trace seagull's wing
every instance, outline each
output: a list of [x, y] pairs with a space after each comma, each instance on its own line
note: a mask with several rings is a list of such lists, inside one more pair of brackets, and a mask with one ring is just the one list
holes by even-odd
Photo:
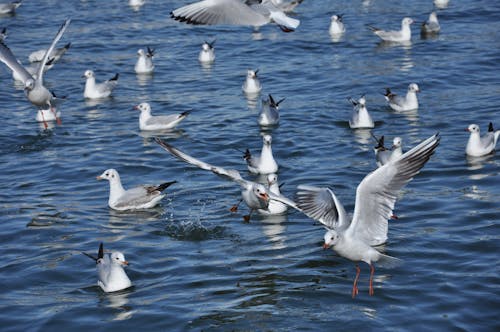
[[268, 191], [268, 194], [271, 200], [274, 200], [282, 203], [289, 206], [290, 207], [294, 208], [299, 211], [303, 212], [305, 212], [301, 210], [295, 202], [286, 197], [281, 194], [277, 194], [270, 191]]
[[303, 185], [299, 185], [297, 193], [297, 205], [301, 211], [311, 218], [320, 222], [328, 228], [333, 229], [343, 229], [348, 226], [349, 220], [343, 206], [334, 193], [328, 188], [322, 188]]
[[239, 0], [204, 0], [176, 9], [171, 12], [171, 17], [176, 20], [190, 24], [202, 24], [206, 25], [225, 24], [255, 26], [260, 26], [269, 23], [269, 18], [257, 12], [241, 1]]
[[53, 51], [57, 43], [61, 38], [71, 21], [71, 19], [66, 19], [64, 23], [61, 26], [53, 41], [49, 48], [47, 49], [41, 63], [38, 68], [37, 78], [36, 82], [40, 82], [37, 84], [42, 84], [43, 86], [43, 79], [44, 67], [45, 67], [50, 55]]
[[487, 132], [485, 135], [480, 138], [480, 143], [483, 149], [488, 149], [491, 145], [492, 147], [492, 144], [494, 149], [495, 141], [495, 136], [494, 132]]
[[205, 170], [208, 170], [216, 174], [224, 176], [238, 183], [243, 186], [247, 185], [250, 182], [243, 179], [240, 174], [237, 170], [227, 170], [221, 167], [211, 165], [188, 155], [164, 141], [156, 137], [155, 141], [162, 147], [170, 153], [179, 159]]
[[123, 208], [128, 207], [141, 206], [150, 202], [155, 198], [162, 194], [157, 191], [149, 192], [147, 187], [139, 186], [125, 191], [123, 195], [119, 197], [116, 203], [116, 208], [123, 207]]
[[300, 20], [295, 19], [288, 16], [279, 8], [274, 5], [271, 0], [263, 0], [260, 4], [251, 6], [253, 7], [251, 8], [273, 21], [285, 31], [289, 32], [295, 30], [300, 24]]
[[439, 134], [435, 134], [404, 154], [367, 175], [357, 187], [355, 208], [352, 223], [345, 233], [350, 232], [349, 236], [358, 238], [371, 245], [379, 245], [383, 243], [387, 240], [388, 220], [391, 216], [397, 197], [398, 192], [417, 174], [429, 159], [439, 144], [440, 140]]
[[32, 78], [31, 74], [18, 62], [16, 58], [8, 47], [2, 42], [0, 42], [0, 60], [13, 71], [15, 72], [22, 78], [23, 84], [29, 79], [33, 79]]

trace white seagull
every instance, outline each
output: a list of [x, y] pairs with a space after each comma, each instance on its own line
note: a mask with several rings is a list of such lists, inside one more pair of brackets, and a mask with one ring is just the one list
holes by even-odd
[[279, 108], [279, 104], [285, 100], [284, 98], [276, 102], [269, 93], [269, 100], [262, 100], [262, 104], [261, 113], [259, 114], [258, 123], [261, 126], [273, 126], [278, 124], [280, 117]]
[[211, 63], [215, 61], [215, 51], [214, 46], [215, 40], [214, 40], [210, 43], [205, 41], [202, 45], [202, 49], [199, 54], [198, 58], [199, 62], [204, 63]]
[[[46, 52], [38, 68], [36, 78], [31, 75], [19, 62], [8, 47], [2, 42], [0, 44], [0, 60], [6, 64], [11, 70], [16, 72], [18, 76], [20, 76], [25, 87], [25, 93], [28, 99], [33, 105], [37, 106], [39, 110], [49, 107], [55, 115], [56, 111], [53, 107], [53, 102], [55, 98], [54, 94], [43, 85], [43, 74], [46, 66], [49, 61], [49, 56], [59, 40], [60, 40], [71, 20], [67, 19], [62, 25], [53, 40], [49, 48]], [[47, 128], [46, 118], [43, 122], [46, 128]]]
[[272, 141], [272, 136], [267, 134], [263, 136], [263, 144], [260, 156], [252, 156], [248, 148], [246, 150], [243, 158], [246, 160], [248, 169], [251, 173], [256, 174], [267, 174], [276, 173], [278, 170], [278, 165], [275, 160], [273, 156], [272, 147], [271, 145]]
[[91, 70], [86, 70], [83, 76], [86, 80], [84, 91], [84, 98], [91, 99], [100, 99], [109, 97], [116, 86], [119, 77], [118, 73], [112, 78], [101, 83], [96, 83], [94, 72]]
[[380, 167], [398, 158], [403, 154], [402, 149], [402, 139], [399, 137], [395, 137], [393, 140], [393, 144], [390, 150], [384, 146], [384, 136], [382, 136], [377, 140], [378, 144], [374, 149], [376, 160], [377, 166]]
[[[41, 64], [39, 63], [33, 64], [32, 62], [32, 64], [25, 66], [23, 64], [25, 70], [36, 80], [38, 76], [38, 72]], [[25, 76], [21, 75], [20, 72], [16, 71], [12, 71], [12, 78], [17, 82], [24, 84], [24, 82]], [[54, 58], [50, 58], [47, 62], [43, 69], [43, 73], [45, 74], [48, 70], [52, 68], [54, 63]]]
[[[271, 215], [283, 214], [287, 211], [288, 205], [277, 200], [271, 199], [268, 205], [267, 210], [259, 210], [259, 213], [266, 215], [266, 214]], [[280, 190], [281, 184], [280, 186], [278, 182], [278, 178], [277, 174], [272, 173], [267, 175], [267, 179], [268, 189], [271, 194], [278, 197], [282, 196]]]
[[242, 86], [242, 90], [247, 94], [255, 94], [259, 93], [262, 89], [262, 86], [257, 76], [257, 74], [259, 70], [255, 70], [247, 70], [247, 74], [246, 79]]
[[374, 122], [369, 113], [366, 107], [366, 100], [363, 94], [358, 100], [359, 101], [354, 100], [350, 97], [347, 99], [353, 104], [353, 109], [351, 114], [351, 118], [349, 121], [350, 128], [354, 129], [365, 128], [374, 128]]
[[[439, 134], [435, 134], [401, 156], [370, 173], [359, 184], [356, 191], [356, 199], [353, 217], [349, 219], [343, 206], [331, 189], [306, 186], [299, 186], [297, 194], [297, 208], [311, 218], [321, 222], [327, 229], [324, 239], [324, 249], [331, 247], [341, 256], [355, 262], [362, 261], [370, 265], [369, 295], [373, 295], [373, 286], [374, 262], [384, 263], [388, 266], [393, 265], [400, 260], [381, 253], [373, 247], [383, 244], [387, 241], [388, 219], [390, 218], [400, 190], [416, 176], [433, 153], [439, 144], [440, 139]], [[353, 299], [358, 293], [357, 284], [360, 272], [359, 266], [356, 265], [356, 276], [353, 284], [352, 293]]]
[[332, 35], [337, 36], [342, 34], [346, 31], [342, 18], [342, 14], [338, 15], [332, 15], [331, 17], [331, 21], [329, 29], [329, 33]]
[[139, 126], [141, 130], [166, 130], [174, 128], [174, 127], [188, 116], [190, 112], [188, 111], [177, 114], [168, 115], [160, 116], [155, 116], [151, 115], [151, 107], [149, 103], [144, 102], [134, 107], [134, 108], [140, 111]]
[[95, 261], [98, 273], [98, 284], [105, 293], [114, 292], [126, 289], [132, 286], [132, 284], [124, 269], [124, 267], [129, 265], [124, 256], [123, 253], [116, 251], [109, 254], [105, 254], [103, 248], [103, 243], [101, 243], [99, 247], [98, 256], [96, 257], [90, 254], [83, 252], [82, 253]]
[[134, 67], [135, 72], [138, 74], [149, 74], [153, 73], [155, 67], [153, 63], [154, 49], [151, 49], [148, 45], [146, 53], [142, 48], [137, 51], [138, 57], [137, 61]]
[[435, 12], [431, 12], [427, 21], [421, 24], [421, 33], [425, 35], [428, 34], [436, 34], [440, 32], [440, 25], [437, 17], [437, 13]]
[[122, 185], [119, 174], [115, 169], [108, 169], [99, 176], [98, 175], [97, 180], [109, 180], [110, 190], [108, 204], [110, 208], [120, 211], [146, 209], [156, 206], [166, 195], [161, 193], [167, 188], [177, 182], [174, 181], [163, 183], [157, 186], [149, 185], [141, 185], [128, 190], [125, 190]]
[[420, 91], [419, 86], [415, 83], [409, 84], [406, 96], [402, 97], [391, 92], [390, 88], [386, 88], [386, 93], [384, 94], [385, 98], [388, 102], [391, 108], [396, 111], [406, 111], [418, 109], [419, 105], [417, 95]]
[[0, 4], [0, 15], [11, 15], [15, 14], [16, 9], [22, 4], [22, 0], [18, 0], [20, 1], [14, 1], [10, 3]]
[[277, 24], [284, 32], [290, 32], [295, 30], [300, 24], [299, 20], [286, 16], [284, 12], [273, 4], [271, 0], [263, 0], [259, 1], [251, 0], [244, 1], [240, 0], [203, 0], [171, 11], [171, 17], [178, 21], [190, 24], [215, 25], [221, 24], [251, 26], [259, 27], [272, 22]]
[[[295, 204], [290, 200], [281, 195], [277, 195], [271, 192], [262, 184], [243, 179], [238, 171], [231, 169], [227, 170], [223, 168], [209, 164], [188, 155], [162, 140], [156, 137], [155, 141], [164, 149], [179, 159], [193, 165], [205, 170], [208, 170], [218, 175], [224, 176], [240, 185], [242, 199], [250, 209], [249, 214], [244, 216], [243, 217], [246, 222], [249, 222], [252, 212], [255, 211], [265, 214], [273, 214], [276, 212], [270, 210], [269, 207], [270, 200], [278, 200], [293, 207]], [[238, 203], [230, 209], [233, 212], [237, 211]]]
[[[67, 51], [70, 47], [72, 43], [67, 43], [66, 45], [60, 48], [54, 49], [52, 51], [49, 55], [49, 60], [53, 58], [53, 63], [57, 62]], [[40, 62], [42, 61], [47, 50], [45, 49], [40, 49], [42, 50], [38, 50], [31, 53], [28, 58], [31, 63], [36, 62]]]
[[389, 42], [407, 42], [411, 40], [411, 32], [410, 25], [415, 22], [411, 18], [405, 17], [402, 21], [401, 26], [401, 30], [393, 31], [387, 31], [368, 25], [368, 26], [373, 32], [375, 34], [379, 37], [384, 41]]
[[495, 131], [491, 122], [490, 121], [488, 128], [488, 132], [484, 136], [480, 137], [480, 129], [478, 125], [474, 124], [469, 125], [466, 130], [470, 132], [470, 134], [465, 151], [467, 155], [475, 157], [483, 156], [489, 154], [494, 151], [497, 142], [500, 135], [500, 130]]

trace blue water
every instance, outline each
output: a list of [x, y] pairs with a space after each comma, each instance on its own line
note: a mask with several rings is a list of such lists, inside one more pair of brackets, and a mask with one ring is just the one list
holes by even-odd
[[[463, 152], [469, 134], [463, 130], [471, 123], [478, 123], [484, 131], [490, 120], [500, 128], [498, 108], [500, 93], [500, 1], [451, 1], [447, 8], [438, 10], [443, 32], [435, 38], [421, 39], [415, 24], [411, 46], [383, 46], [364, 24], [396, 29], [405, 15], [423, 21], [432, 8], [432, 1], [306, 1], [295, 10], [302, 23], [296, 32], [286, 34], [270, 24], [256, 33], [245, 27], [192, 27], [170, 20], [168, 12], [189, 2], [149, 0], [136, 12], [123, 1], [25, 1], [13, 17], [0, 17], [0, 27], [8, 27], [7, 44], [24, 63], [33, 50], [47, 47], [65, 17], [73, 19], [59, 46], [71, 40], [71, 50], [46, 75], [46, 85], [68, 99], [61, 105], [62, 123], [45, 130], [35, 119], [35, 110], [12, 81], [10, 71], [1, 64], [0, 209], [0, 325], [2, 331], [37, 331], [190, 330], [219, 331], [360, 330], [401, 331], [444, 330], [491, 331], [500, 329], [499, 226], [499, 154], [469, 161]], [[368, 265], [361, 264], [360, 294], [353, 300], [350, 294], [356, 264], [321, 248], [324, 229], [299, 212], [291, 211], [286, 216], [268, 217], [254, 215], [250, 223], [243, 223], [244, 206], [235, 215], [228, 210], [240, 198], [238, 185], [173, 158], [152, 141], [156, 135], [206, 162], [239, 170], [245, 178], [250, 178], [239, 151], [248, 148], [257, 153], [262, 143], [257, 118], [260, 101], [247, 100], [240, 89], [248, 68], [260, 69], [264, 98], [269, 92], [277, 99], [283, 98], [281, 124], [272, 130], [273, 146], [284, 194], [292, 198], [299, 183], [332, 187], [350, 212], [353, 208], [356, 186], [375, 166], [370, 132], [352, 131], [347, 124], [351, 108], [346, 98], [366, 94], [367, 106], [377, 124], [373, 134], [402, 137], [405, 151], [439, 130], [442, 144], [420, 174], [403, 191], [394, 211], [400, 219], [391, 221], [385, 253], [403, 260], [405, 264], [393, 269], [376, 268], [374, 297], [368, 295]], [[145, 212], [119, 213], [107, 208], [108, 184], [94, 180], [106, 168], [117, 168], [125, 186], [177, 180], [160, 206]], [[131, 265], [127, 271], [135, 287], [117, 294], [105, 294], [97, 287], [95, 265], [80, 252], [96, 252], [100, 241], [106, 248], [123, 251]], [[134, 105], [144, 101], [151, 102], [154, 114], [166, 114], [193, 109], [191, 115], [172, 133], [141, 134]], [[83, 71], [93, 68], [99, 81], [121, 73], [113, 98], [94, 104], [83, 100]], [[395, 113], [386, 106], [382, 93], [387, 85], [401, 95], [412, 81], [420, 84], [420, 110], [407, 114]], [[149, 46], [157, 50], [155, 76], [141, 79], [133, 71], [137, 49]], [[207, 69], [196, 60], [202, 42], [216, 38], [216, 62]], [[347, 33], [336, 42], [327, 34], [331, 14], [343, 12]]]

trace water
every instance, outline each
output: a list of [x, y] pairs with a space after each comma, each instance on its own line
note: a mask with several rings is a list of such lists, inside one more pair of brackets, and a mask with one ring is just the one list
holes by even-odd
[[[46, 47], [65, 18], [74, 18], [60, 45], [71, 40], [73, 47], [46, 76], [47, 84], [59, 95], [68, 95], [61, 107], [63, 123], [45, 131], [34, 119], [36, 113], [1, 65], [1, 191], [0, 240], [2, 244], [0, 322], [3, 331], [106, 330], [255, 330], [259, 331], [318, 330], [498, 330], [499, 284], [499, 155], [469, 162], [464, 155], [468, 124], [477, 122], [483, 131], [491, 120], [500, 128], [498, 113], [500, 42], [499, 34], [500, 4], [493, 1], [451, 1], [449, 7], [438, 11], [443, 31], [436, 39], [420, 39], [415, 25], [412, 46], [382, 47], [364, 24], [396, 29], [404, 15], [422, 21], [432, 9], [431, 0], [368, 2], [305, 1], [296, 11], [303, 23], [295, 33], [285, 34], [274, 26], [263, 27], [258, 35], [243, 27], [189, 27], [169, 19], [168, 12], [188, 1], [151, 1], [135, 12], [123, 1], [25, 1], [16, 16], [0, 18], [0, 26], [8, 27], [8, 45], [22, 61], [34, 50]], [[361, 264], [360, 294], [354, 301], [350, 296], [355, 264], [321, 248], [324, 229], [300, 213], [292, 211], [286, 216], [268, 217], [254, 215], [250, 224], [243, 223], [244, 206], [236, 215], [227, 210], [240, 198], [238, 185], [174, 159], [138, 129], [138, 113], [131, 108], [144, 100], [151, 103], [155, 114], [194, 110], [175, 132], [156, 134], [192, 155], [214, 164], [237, 169], [250, 179], [239, 151], [248, 148], [257, 153], [262, 143], [257, 118], [260, 102], [248, 101], [240, 90], [248, 68], [259, 68], [264, 89], [261, 98], [271, 92], [276, 99], [284, 98], [281, 125], [272, 130], [274, 153], [281, 167], [279, 174], [285, 195], [292, 197], [298, 184], [331, 186], [350, 211], [353, 207], [356, 186], [375, 166], [370, 133], [349, 130], [347, 122], [351, 109], [346, 97], [367, 94], [367, 106], [377, 124], [375, 135], [402, 136], [405, 150], [439, 130], [443, 142], [423, 170], [402, 193], [395, 210], [399, 220], [391, 220], [386, 253], [404, 260], [402, 267], [375, 270], [375, 296], [368, 296], [368, 265]], [[126, 186], [177, 180], [160, 207], [145, 212], [119, 213], [107, 208], [108, 186], [94, 178], [110, 167], [118, 169]], [[104, 294], [96, 285], [95, 265], [80, 251], [95, 252], [101, 240], [108, 249], [122, 250], [131, 264], [127, 271], [135, 288], [116, 294]], [[97, 104], [83, 101], [83, 71], [93, 68], [99, 80], [122, 74], [113, 98]], [[386, 85], [403, 94], [410, 81], [420, 84], [420, 110], [411, 114], [398, 114], [388, 109], [381, 94]], [[157, 49], [156, 72], [152, 78], [138, 78], [133, 72], [137, 49], [149, 46]], [[203, 40], [216, 39], [216, 62], [211, 68], [201, 68], [196, 59]], [[344, 12], [347, 34], [336, 43], [328, 35], [329, 16]]]

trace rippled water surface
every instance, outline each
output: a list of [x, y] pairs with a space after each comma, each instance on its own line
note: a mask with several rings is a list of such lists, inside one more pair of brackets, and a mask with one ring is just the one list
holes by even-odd
[[[463, 330], [476, 331], [499, 330], [499, 154], [468, 161], [464, 153], [469, 123], [478, 123], [484, 131], [490, 120], [499, 127], [500, 67], [500, 2], [451, 0], [447, 8], [438, 10], [443, 32], [435, 38], [422, 39], [415, 24], [411, 46], [382, 45], [364, 24], [396, 29], [405, 15], [422, 22], [433, 8], [431, 0], [399, 1], [305, 1], [295, 11], [302, 23], [296, 32], [286, 34], [270, 24], [256, 33], [245, 27], [192, 27], [170, 20], [169, 11], [189, 1], [149, 1], [136, 12], [124, 1], [24, 1], [14, 17], [0, 17], [0, 27], [7, 27], [9, 48], [25, 63], [30, 52], [47, 47], [65, 17], [73, 20], [60, 43], [73, 42], [69, 52], [46, 75], [47, 86], [68, 99], [61, 104], [62, 123], [45, 130], [35, 120], [35, 112], [3, 64], [0, 73], [1, 122], [0, 225], [1, 256], [0, 271], [0, 323], [2, 331], [177, 330], [254, 330], [258, 331], [319, 330]], [[324, 229], [297, 211], [274, 217], [254, 215], [250, 223], [243, 223], [244, 206], [235, 214], [228, 210], [240, 198], [238, 185], [175, 159], [152, 141], [156, 135], [206, 162], [238, 170], [250, 179], [240, 152], [247, 148], [257, 153], [261, 146], [261, 131], [257, 123], [260, 99], [270, 93], [283, 101], [280, 126], [271, 130], [283, 193], [292, 198], [299, 183], [332, 187], [350, 211], [353, 207], [356, 186], [375, 166], [370, 132], [350, 130], [347, 122], [352, 108], [345, 98], [366, 94], [368, 108], [376, 122], [375, 135], [402, 136], [405, 151], [439, 130], [443, 139], [435, 155], [402, 193], [394, 211], [400, 219], [391, 220], [385, 253], [405, 261], [401, 267], [375, 270], [375, 296], [368, 296], [368, 265], [361, 264], [360, 294], [353, 300], [350, 294], [356, 264], [321, 248]], [[120, 213], [107, 208], [108, 184], [94, 180], [106, 168], [117, 168], [126, 186], [177, 180], [160, 206], [149, 211]], [[96, 252], [100, 241], [106, 248], [123, 251], [131, 265], [127, 271], [135, 287], [117, 294], [105, 294], [97, 287], [95, 265], [80, 252]], [[134, 104], [149, 101], [155, 114], [194, 110], [174, 132], [140, 133]], [[83, 71], [93, 68], [99, 81], [121, 73], [113, 98], [91, 104], [83, 99]], [[388, 85], [401, 95], [412, 81], [421, 86], [419, 111], [397, 114], [387, 107], [382, 94]], [[155, 76], [138, 78], [133, 71], [137, 49], [148, 46], [157, 49]], [[258, 100], [248, 100], [240, 90], [248, 68], [258, 69], [264, 89]], [[201, 67], [196, 58], [202, 42], [216, 38], [216, 61], [211, 67]], [[343, 13], [348, 32], [338, 40], [332, 40], [327, 32], [332, 13]]]

